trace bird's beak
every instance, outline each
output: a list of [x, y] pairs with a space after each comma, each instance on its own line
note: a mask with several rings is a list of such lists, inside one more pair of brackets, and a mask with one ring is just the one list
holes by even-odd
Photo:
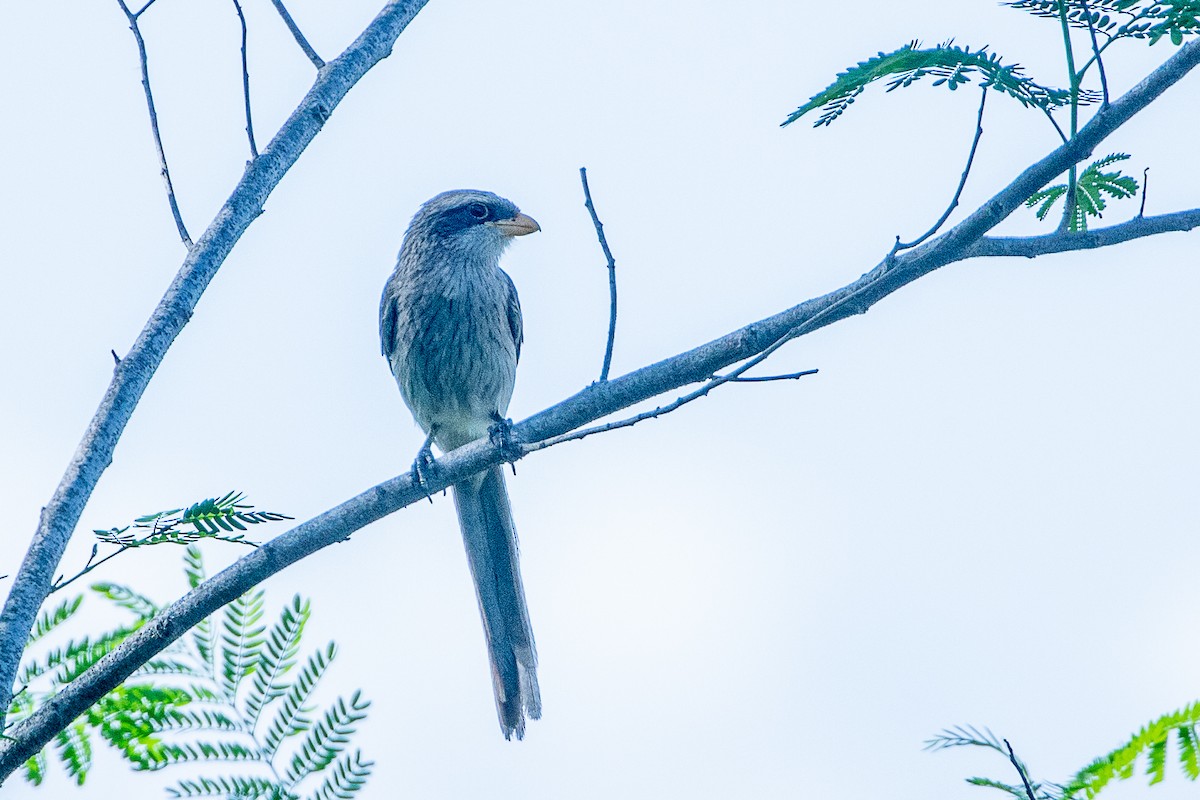
[[539, 224], [531, 217], [523, 213], [518, 213], [515, 217], [503, 220], [497, 220], [486, 224], [496, 228], [505, 236], [522, 236], [541, 230]]

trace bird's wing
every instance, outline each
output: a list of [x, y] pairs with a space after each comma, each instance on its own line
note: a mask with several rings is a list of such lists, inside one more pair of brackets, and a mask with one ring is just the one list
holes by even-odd
[[396, 349], [397, 343], [397, 320], [398, 310], [396, 298], [389, 290], [390, 282], [385, 287], [381, 300], [380, 311], [380, 323], [381, 351], [383, 356], [390, 361]]
[[507, 288], [507, 314], [510, 330], [514, 342], [518, 361], [523, 340], [523, 323], [519, 300], [516, 288], [510, 276], [501, 269]]

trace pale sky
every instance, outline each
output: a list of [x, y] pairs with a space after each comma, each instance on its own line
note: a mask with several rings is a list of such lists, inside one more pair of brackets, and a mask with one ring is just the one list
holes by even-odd
[[[1008, 738], [1040, 779], [1063, 780], [1150, 720], [1200, 697], [1196, 639], [1200, 440], [1195, 420], [1199, 232], [1032, 260], [963, 261], [919, 280], [860, 316], [791, 343], [758, 372], [821, 371], [798, 382], [729, 386], [662, 419], [535, 454], [509, 480], [538, 652], [544, 712], [521, 743], [503, 741], [496, 722], [484, 644], [452, 505], [446, 497], [400, 511], [268, 581], [270, 613], [297, 592], [313, 599], [308, 648], [336, 639], [341, 651], [322, 698], [359, 688], [375, 703], [356, 743], [378, 765], [362, 797], [489, 798], [986, 798], [963, 777], [1016, 778], [1000, 756], [965, 750], [924, 754], [921, 743], [944, 727], [973, 723]], [[876, 264], [895, 238], [921, 234], [947, 205], [970, 144], [979, 93], [921, 84], [889, 94], [873, 85], [832, 128], [777, 124], [848, 65], [911, 40], [989, 46], [1045, 84], [1065, 84], [1058, 25], [983, 0], [842, 4], [430, 0], [387, 59], [353, 89], [232, 253], [150, 386], [84, 516], [60, 571], [72, 573], [87, 560], [92, 530], [238, 488], [258, 507], [304, 519], [408, 468], [422, 440], [379, 353], [376, 308], [407, 222], [421, 201], [447, 188], [486, 188], [512, 199], [544, 229], [512, 246], [503, 262], [520, 291], [527, 334], [510, 415], [517, 421], [575, 392], [598, 377], [608, 319], [607, 277], [578, 183], [584, 165], [618, 265], [621, 309], [613, 374], [628, 372], [848, 283]], [[0, 14], [0, 43], [11, 67], [0, 93], [9, 121], [0, 128], [0, 226], [6, 290], [0, 296], [6, 384], [0, 395], [0, 499], [7, 527], [0, 574], [12, 572], [111, 375], [183, 259], [152, 151], [133, 39], [115, 2], [10, 3]], [[162, 131], [184, 218], [197, 238], [241, 174], [247, 157], [233, 4], [160, 1], [143, 19]], [[1194, 132], [1200, 124], [1200, 76], [1191, 75], [1096, 151], [1132, 153], [1127, 173], [1150, 169], [1148, 215], [1198, 206]], [[261, 149], [310, 84], [313, 71], [266, 0], [246, 0], [255, 127]], [[955, 222], [1057, 144], [1042, 115], [993, 94], [975, 167]], [[159, 797], [184, 771], [134, 775], [104, 749], [83, 791], [61, 776], [35, 791], [14, 775], [6, 798]], [[320, 54], [332, 60], [379, 10], [381, 0], [290, 0], [289, 8]], [[185, 591], [177, 548], [152, 548], [115, 559], [94, 578], [129, 584], [164, 603]], [[1174, 50], [1128, 43], [1105, 60], [1113, 93], [1122, 93]], [[1173, 760], [1157, 798], [1193, 796]], [[998, 230], [1015, 235], [1049, 231], [1022, 210]], [[80, 633], [116, 623], [94, 596]], [[242, 554], [212, 541], [203, 550], [213, 569]], [[1112, 204], [1105, 224], [1136, 215], [1137, 200]], [[1105, 796], [1142, 797], [1141, 776]]]

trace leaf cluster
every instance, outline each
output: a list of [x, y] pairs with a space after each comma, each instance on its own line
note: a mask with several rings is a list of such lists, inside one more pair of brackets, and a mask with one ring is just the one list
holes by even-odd
[[[146, 664], [56, 736], [52, 744], [26, 762], [23, 775], [36, 786], [44, 780], [51, 751], [76, 783], [82, 786], [93, 764], [93, 740], [99, 737], [139, 771], [153, 771], [179, 764], [241, 763], [254, 766], [248, 774], [207, 776], [179, 781], [167, 790], [173, 797], [300, 798], [303, 791], [310, 800], [352, 797], [365, 783], [374, 765], [351, 747], [352, 739], [370, 704], [356, 690], [349, 699], [336, 698], [321, 709], [313, 698], [316, 688], [337, 656], [332, 642], [302, 658], [302, 637], [311, 613], [310, 603], [296, 595], [270, 623], [264, 613], [264, 593], [259, 589], [238, 598]], [[100, 582], [92, 587], [93, 592], [134, 616], [132, 621], [106, 634], [66, 642], [25, 663], [18, 678], [24, 687], [12, 700], [11, 719], [19, 722], [159, 612], [157, 604], [126, 586]], [[75, 615], [84, 598], [76, 596], [42, 613], [33, 629], [29, 644], [41, 640]], [[204, 580], [205, 570], [199, 549], [189, 544], [184, 557], [184, 573], [193, 588]], [[221, 514], [221, 505], [197, 506], [195, 514]]]
[[1176, 45], [1181, 45], [1185, 37], [1200, 32], [1200, 0], [1164, 0], [1160, 2], [1148, 2], [1144, 0], [1065, 0], [1065, 10], [1062, 0], [1014, 0], [1003, 5], [1030, 12], [1036, 16], [1059, 19], [1064, 11], [1069, 25], [1078, 28], [1087, 29], [1112, 40], [1127, 38], [1147, 40], [1151, 46], [1166, 37]]
[[[1018, 784], [980, 777], [967, 778], [967, 783], [1000, 790], [1020, 800], [1036, 800], [1090, 800], [1114, 781], [1130, 779], [1136, 772], [1137, 763], [1144, 758], [1151, 786], [1165, 779], [1171, 739], [1175, 740], [1180, 769], [1188, 780], [1195, 781], [1200, 777], [1200, 741], [1196, 728], [1200, 721], [1200, 700], [1182, 708], [1164, 715], [1144, 726], [1124, 744], [1082, 768], [1066, 783], [1037, 782], [1028, 778], [1029, 771], [1021, 761], [987, 729], [982, 732], [972, 726], [960, 726], [945, 730], [926, 742], [926, 750], [937, 750], [963, 746], [977, 746], [995, 750], [1009, 759], [1020, 775], [1022, 782]], [[1025, 785], [1024, 780], [1029, 780], [1029, 789]]]
[[[813, 127], [827, 126], [843, 114], [871, 82], [888, 77], [887, 92], [907, 87], [926, 77], [933, 77], [932, 84], [954, 90], [974, 79], [985, 89], [992, 89], [1013, 98], [1025, 106], [1047, 110], [1067, 105], [1071, 99], [1071, 91], [1041, 84], [1026, 76], [1019, 64], [1004, 65], [1000, 56], [984, 47], [974, 50], [948, 42], [935, 47], [923, 49], [914, 41], [888, 53], [882, 52], [838, 74], [835, 81], [788, 116], [782, 125], [787, 126], [814, 109], [822, 110]], [[1098, 99], [1093, 93], [1085, 93], [1080, 102], [1090, 102]]]
[[232, 491], [219, 498], [208, 498], [185, 508], [170, 509], [139, 517], [127, 526], [93, 531], [101, 542], [127, 548], [167, 543], [188, 544], [204, 538], [210, 538], [245, 544], [244, 536], [247, 526], [294, 518], [276, 512], [254, 511], [252, 506], [244, 502], [246, 496], [240, 492]]
[[[1122, 174], [1119, 170], [1105, 173], [1104, 168], [1130, 158], [1129, 154], [1118, 153], [1106, 156], [1093, 162], [1078, 175], [1075, 185], [1075, 195], [1068, 221], [1068, 230], [1072, 232], [1087, 232], [1088, 217], [1101, 218], [1107, 205], [1105, 195], [1117, 199], [1133, 197], [1139, 189], [1139, 183], [1135, 178]], [[1044, 220], [1057, 201], [1069, 195], [1070, 185], [1064, 183], [1047, 187], [1033, 194], [1025, 201], [1028, 208], [1039, 206], [1036, 213], [1038, 220]]]

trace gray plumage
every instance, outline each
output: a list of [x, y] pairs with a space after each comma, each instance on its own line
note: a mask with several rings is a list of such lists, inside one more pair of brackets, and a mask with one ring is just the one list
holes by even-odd
[[[444, 453], [487, 435], [492, 427], [506, 418], [523, 336], [520, 307], [515, 286], [499, 265], [500, 256], [513, 237], [539, 230], [537, 223], [507, 200], [489, 192], [460, 190], [442, 193], [425, 203], [413, 218], [404, 238], [395, 270], [385, 285], [380, 308], [381, 350], [416, 421]], [[505, 737], [523, 737], [525, 717], [540, 718], [540, 699], [536, 675], [536, 653], [519, 569], [518, 548], [502, 467], [495, 467], [454, 486], [453, 494], [486, 635], [498, 714]]]

